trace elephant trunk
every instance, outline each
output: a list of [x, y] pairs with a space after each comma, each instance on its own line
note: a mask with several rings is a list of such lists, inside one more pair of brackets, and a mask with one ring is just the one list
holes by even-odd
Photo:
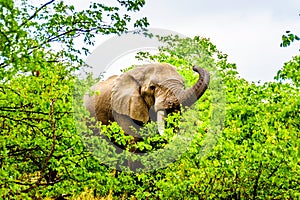
[[183, 107], [188, 106], [188, 107], [195, 103], [199, 98], [203, 95], [207, 88], [210, 80], [210, 76], [208, 72], [205, 69], [195, 66], [194, 65], [193, 70], [199, 74], [199, 78], [197, 82], [189, 89], [183, 91], [180, 95], [179, 100]]
[[[194, 65], [193, 70], [199, 74], [199, 78], [197, 82], [189, 89], [174, 92], [178, 94], [177, 95], [179, 103], [181, 103], [183, 107], [187, 106], [189, 107], [192, 105], [203, 95], [207, 88], [210, 81], [210, 77], [209, 73], [205, 69], [195, 66]], [[157, 113], [157, 119], [158, 131], [160, 135], [163, 135], [164, 131], [164, 119], [167, 113], [163, 110], [158, 110]]]

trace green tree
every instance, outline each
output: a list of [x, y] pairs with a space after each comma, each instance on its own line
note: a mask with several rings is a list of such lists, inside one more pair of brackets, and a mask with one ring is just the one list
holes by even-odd
[[[80, 10], [72, 5], [67, 5], [62, 1], [49, 0], [43, 3], [30, 4], [25, 0], [18, 1], [8, 0], [1, 0], [0, 5], [0, 130], [0, 192], [1, 198], [36, 198], [50, 196], [55, 197], [65, 194], [75, 194], [82, 191], [84, 187], [99, 188], [103, 195], [109, 192], [103, 185], [110, 184], [107, 180], [111, 171], [94, 159], [83, 145], [78, 134], [80, 125], [76, 126], [73, 115], [82, 109], [73, 106], [72, 95], [75, 79], [74, 72], [84, 63], [81, 54], [88, 54], [88, 46], [94, 44], [94, 39], [97, 34], [121, 34], [129, 29], [132, 12], [139, 11], [145, 4], [144, 0], [117, 0], [117, 6], [109, 6], [99, 3], [91, 3], [88, 10]], [[143, 18], [131, 23], [134, 28], [145, 28], [148, 24], [147, 19]], [[84, 47], [75, 47], [76, 39], [83, 39]], [[60, 50], [54, 50], [55, 45], [61, 45]]]
[[283, 68], [278, 71], [276, 76], [275, 79], [281, 81], [289, 81], [298, 88], [300, 85], [300, 55], [296, 55], [298, 56], [295, 56], [289, 61], [284, 64]]

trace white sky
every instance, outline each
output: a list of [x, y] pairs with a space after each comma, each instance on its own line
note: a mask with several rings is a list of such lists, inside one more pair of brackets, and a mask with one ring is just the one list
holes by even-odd
[[[290, 60], [294, 55], [299, 54], [300, 45], [297, 43], [287, 48], [280, 48], [281, 37], [288, 29], [300, 35], [300, 0], [183, 0], [146, 0], [146, 6], [139, 12], [134, 14], [137, 18], [143, 16], [147, 17], [150, 23], [150, 28], [160, 28], [175, 31], [190, 37], [197, 35], [211, 39], [212, 43], [216, 45], [218, 49], [227, 54], [230, 62], [236, 63], [240, 76], [250, 81], [268, 81], [272, 80], [278, 70], [282, 67], [284, 63]], [[88, 1], [77, 1], [76, 3], [82, 8], [86, 5]], [[109, 37], [103, 37], [96, 42], [95, 48]], [[113, 2], [106, 0], [102, 0], [99, 2]]]
[[170, 29], [191, 37], [197, 35], [210, 38], [213, 43], [224, 53], [228, 54], [230, 62], [236, 63], [241, 77], [245, 78], [250, 81], [267, 81], [272, 80], [276, 73], [283, 65], [283, 63], [291, 59], [294, 55], [299, 54], [300, 45], [298, 43], [286, 48], [280, 48], [281, 37], [287, 29], [300, 34], [300, 0], [187, 0], [183, 1], [175, 0], [146, 0], [146, 6], [142, 9], [140, 14], [148, 17], [150, 23], [150, 27]]

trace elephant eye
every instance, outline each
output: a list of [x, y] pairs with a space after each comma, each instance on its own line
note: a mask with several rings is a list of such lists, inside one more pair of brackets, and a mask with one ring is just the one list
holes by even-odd
[[151, 85], [150, 88], [151, 90], [155, 90], [155, 86], [153, 85]]

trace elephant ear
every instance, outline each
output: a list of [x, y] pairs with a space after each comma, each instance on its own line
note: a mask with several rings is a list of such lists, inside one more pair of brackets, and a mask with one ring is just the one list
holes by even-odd
[[142, 97], [140, 93], [140, 88], [141, 88], [139, 83], [134, 76], [128, 73], [124, 73], [126, 74], [121, 75], [114, 86], [112, 90], [112, 96], [111, 100], [112, 110], [120, 114], [129, 116], [131, 118], [145, 123], [148, 122], [149, 118], [148, 107], [146, 103]]

